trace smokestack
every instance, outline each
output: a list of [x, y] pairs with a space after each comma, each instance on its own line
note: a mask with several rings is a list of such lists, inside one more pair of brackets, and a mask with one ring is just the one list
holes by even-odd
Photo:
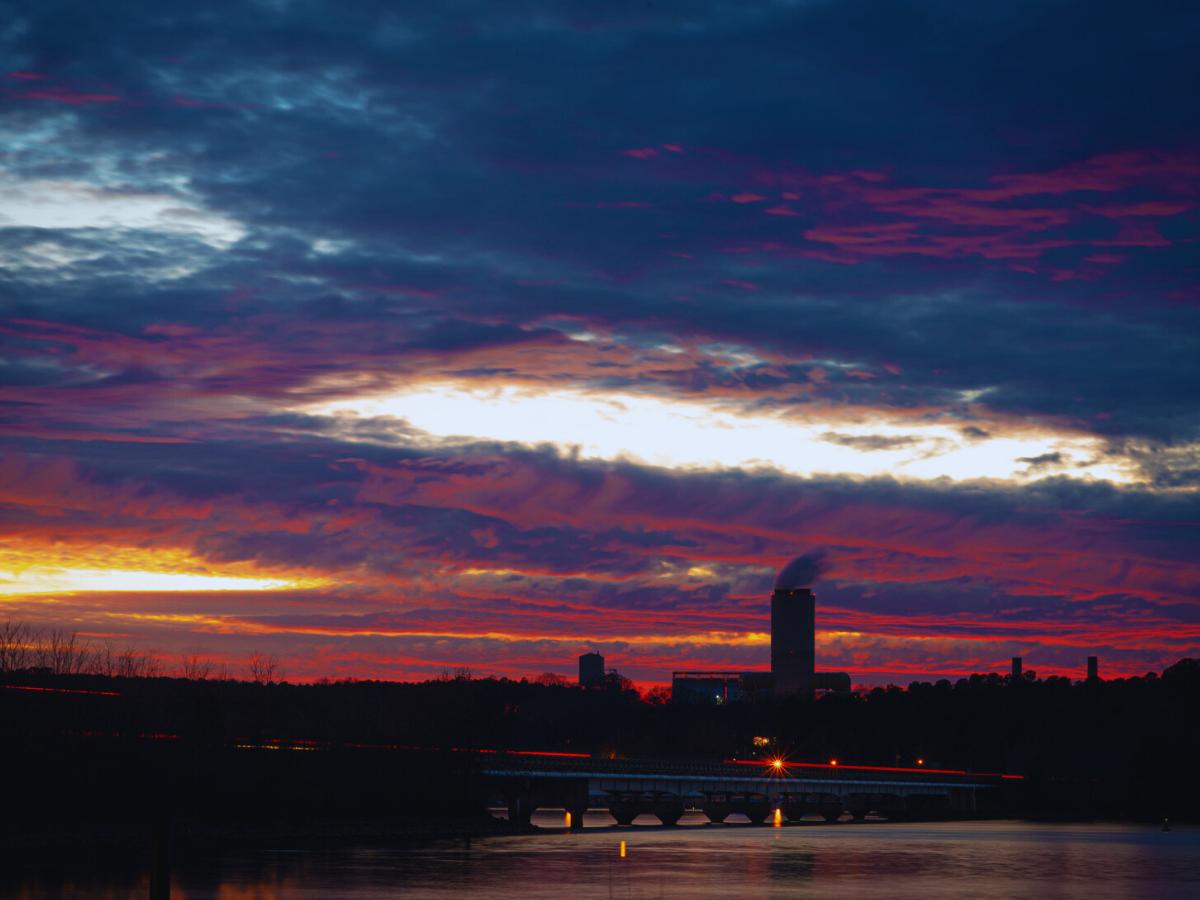
[[814, 693], [815, 635], [815, 596], [809, 588], [777, 586], [772, 595], [771, 602], [771, 664], [775, 696], [799, 695], [810, 700]]
[[823, 552], [817, 551], [795, 557], [780, 572], [776, 580], [771, 601], [771, 663], [775, 696], [799, 695], [807, 699], [813, 699], [815, 687], [815, 596], [808, 586], [819, 577], [826, 567]]
[[1090, 682], [1095, 682], [1099, 680], [1098, 673], [1098, 656], [1089, 656], [1087, 659], [1087, 680]]
[[1011, 676], [1013, 681], [1019, 681], [1022, 677], [1022, 657], [1018, 656], [1013, 656], [1011, 662]]

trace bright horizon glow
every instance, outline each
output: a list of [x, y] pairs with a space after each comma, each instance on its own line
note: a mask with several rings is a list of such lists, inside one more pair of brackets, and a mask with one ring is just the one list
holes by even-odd
[[262, 591], [291, 589], [311, 585], [296, 581], [273, 578], [260, 578], [149, 571], [29, 567], [20, 571], [0, 571], [0, 595], [24, 595], [90, 592], [163, 592], [196, 591]]
[[[954, 425], [880, 422], [868, 425], [801, 421], [765, 413], [741, 414], [727, 405], [622, 394], [599, 395], [571, 390], [536, 392], [509, 386], [485, 389], [440, 382], [385, 395], [372, 395], [306, 406], [299, 411], [345, 419], [402, 420], [433, 437], [552, 445], [561, 451], [595, 459], [624, 460], [671, 468], [774, 468], [796, 475], [838, 474], [927, 480], [945, 477], [955, 480], [990, 479], [1029, 481], [1055, 473], [1127, 484], [1136, 480], [1130, 472], [1103, 460], [1103, 444], [1098, 438], [1048, 432], [969, 439]], [[1062, 464], [1043, 468], [1031, 466], [1028, 460], [1056, 455]], [[350, 428], [343, 437], [362, 440]]]

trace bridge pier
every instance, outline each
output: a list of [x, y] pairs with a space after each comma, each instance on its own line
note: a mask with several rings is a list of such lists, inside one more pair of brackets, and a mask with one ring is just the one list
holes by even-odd
[[570, 830], [575, 831], [581, 830], [584, 826], [584, 817], [587, 811], [587, 803], [581, 804], [573, 804], [566, 807], [566, 811], [570, 816]]
[[722, 823], [732, 811], [730, 804], [723, 794], [709, 794], [706, 798], [701, 808], [705, 816], [713, 823]]
[[570, 827], [572, 831], [582, 830], [584, 826], [584, 817], [589, 805], [589, 796], [586, 781], [573, 784], [568, 790], [563, 806], [570, 815]]
[[517, 794], [509, 797], [506, 801], [509, 822], [514, 823], [526, 828], [531, 827], [531, 817], [536, 808], [532, 798], [528, 795], [522, 794]]
[[764, 824], [772, 813], [772, 806], [769, 798], [765, 795], [747, 793], [744, 797], [740, 809], [736, 810], [744, 815], [754, 824]]
[[609, 812], [621, 827], [629, 827], [642, 811], [639, 794], [632, 792], [611, 792], [609, 796]]
[[675, 826], [683, 815], [684, 807], [682, 799], [677, 795], [666, 792], [656, 793], [652, 801], [650, 811], [659, 818], [663, 825], [670, 826]]

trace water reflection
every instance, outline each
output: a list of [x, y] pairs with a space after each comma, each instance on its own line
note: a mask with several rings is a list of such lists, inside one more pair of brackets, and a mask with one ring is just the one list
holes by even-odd
[[[175, 900], [298, 900], [325, 896], [375, 900], [398, 897], [426, 900], [467, 896], [559, 900], [566, 894], [580, 898], [672, 898], [690, 900], [735, 896], [777, 898], [814, 894], [869, 898], [1003, 898], [1029, 896], [1095, 900], [1200, 896], [1200, 829], [1123, 826], [1033, 826], [1019, 823], [847, 824], [790, 827], [587, 828], [577, 832], [312, 852], [286, 847], [179, 859], [172, 891]], [[110, 868], [102, 875], [76, 877], [58, 872], [0, 874], [0, 896], [22, 898], [88, 897], [109, 900], [147, 896], [147, 875], [136, 868]], [[562, 812], [549, 816], [555, 826], [563, 824]]]

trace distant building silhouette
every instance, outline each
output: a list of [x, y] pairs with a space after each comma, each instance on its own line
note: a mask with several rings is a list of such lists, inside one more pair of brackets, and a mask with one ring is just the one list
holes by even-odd
[[1087, 680], [1090, 682], [1094, 682], [1099, 680], [1098, 671], [1098, 656], [1088, 656], [1087, 661]]
[[672, 684], [672, 701], [680, 703], [722, 705], [732, 702], [739, 702], [746, 698], [743, 688], [743, 680], [746, 673], [725, 671], [682, 671], [673, 673]]
[[[774, 677], [770, 672], [760, 671], [675, 671], [672, 680], [672, 701], [677, 703], [724, 705], [728, 703], [761, 701], [773, 696]], [[853, 689], [850, 674], [843, 672], [816, 672], [813, 677], [814, 691], [818, 693], [837, 692], [849, 692]]]
[[774, 680], [774, 693], [778, 696], [799, 695], [812, 698], [814, 687], [815, 643], [815, 594], [808, 588], [777, 587], [771, 597], [771, 669]]
[[1014, 682], [1022, 678], [1022, 657], [1018, 656], [1013, 656], [1011, 662], [1011, 677]]
[[814, 672], [814, 690], [819, 693], [826, 692], [849, 692], [853, 689], [850, 674], [844, 672]]
[[604, 680], [605, 675], [604, 664], [604, 658], [600, 653], [590, 652], [578, 656], [578, 679], [580, 686], [587, 687], [599, 686]]

